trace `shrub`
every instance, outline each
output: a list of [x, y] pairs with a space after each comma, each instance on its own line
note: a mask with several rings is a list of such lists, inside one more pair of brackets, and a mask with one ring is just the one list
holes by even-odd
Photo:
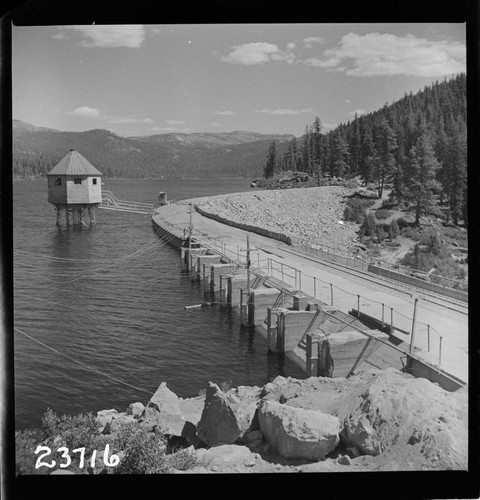
[[52, 471], [45, 467], [40, 467], [39, 469], [35, 469], [35, 465], [38, 457], [35, 453], [37, 446], [41, 443], [43, 436], [40, 430], [27, 429], [23, 431], [15, 431], [15, 453], [16, 471], [17, 475], [46, 474]]
[[384, 240], [386, 236], [386, 232], [384, 230], [382, 226], [378, 226], [376, 231], [376, 235], [379, 243], [380, 243]]
[[386, 219], [392, 215], [392, 212], [388, 210], [384, 209], [378, 209], [375, 214], [376, 218], [380, 220], [382, 219]]
[[418, 242], [414, 247], [413, 251], [406, 254], [400, 262], [403, 265], [415, 269], [428, 272], [435, 264], [435, 260], [433, 256], [429, 253], [423, 252]]
[[42, 418], [42, 425], [47, 445], [51, 448], [57, 448], [52, 442], [56, 439], [62, 442], [62, 446], [65, 446], [71, 450], [76, 448], [85, 447], [85, 453], [86, 455], [96, 449], [101, 440], [98, 432], [96, 419], [93, 413], [81, 413], [75, 416], [65, 415], [58, 417], [51, 409], [47, 409], [47, 411]]
[[395, 219], [392, 219], [392, 220], [389, 227], [389, 235], [391, 240], [392, 240], [396, 239], [399, 235], [400, 229], [399, 231], [399, 226]]
[[[56, 468], [40, 467], [35, 470], [35, 465], [39, 455], [35, 455], [35, 450], [39, 444], [49, 447], [52, 451], [50, 455], [42, 460], [50, 462], [54, 459], [57, 464], [64, 463], [66, 458], [62, 458], [62, 453], [57, 452], [58, 448], [63, 446], [71, 450], [78, 448], [85, 448], [85, 456], [89, 455], [94, 449], [102, 449], [105, 437], [99, 435], [95, 417], [92, 413], [80, 414], [76, 416], [64, 415], [60, 417], [48, 408], [42, 418], [42, 429], [30, 429], [15, 432], [16, 468], [18, 474], [47, 474]], [[78, 466], [80, 455], [71, 453], [69, 455], [72, 461], [68, 469], [74, 471], [79, 470]]]
[[457, 242], [460, 246], [465, 247], [468, 245], [468, 233], [459, 228], [455, 227], [441, 227], [441, 233], [444, 237]]
[[166, 440], [163, 434], [157, 431], [152, 432], [135, 422], [126, 424], [120, 428], [116, 437], [112, 444], [112, 449], [115, 454], [123, 452], [123, 457], [114, 472], [120, 474], [153, 474], [166, 472], [168, 467], [165, 459], [166, 445]]
[[400, 229], [402, 229], [411, 225], [410, 224], [404, 217], [399, 217], [396, 221]]
[[349, 199], [346, 204], [344, 211], [344, 219], [347, 221], [352, 221], [361, 224], [366, 216], [366, 207], [365, 209], [366, 204], [361, 200], [357, 199]]
[[194, 467], [196, 463], [196, 456], [188, 449], [183, 449], [175, 453], [165, 456], [165, 463], [166, 471], [176, 470], [187, 471]]
[[431, 231], [426, 232], [421, 236], [420, 243], [426, 245], [426, 251], [436, 256], [440, 254], [443, 245], [438, 235], [435, 231], [429, 230]]
[[414, 241], [420, 241], [421, 237], [421, 231], [416, 228], [410, 227], [406, 227], [401, 230], [401, 234], [407, 238], [411, 239]]
[[377, 232], [375, 217], [373, 213], [369, 212], [363, 222], [360, 229], [360, 236], [375, 237]]

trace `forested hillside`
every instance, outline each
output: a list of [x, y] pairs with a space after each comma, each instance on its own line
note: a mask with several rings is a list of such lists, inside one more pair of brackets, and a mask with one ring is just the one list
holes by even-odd
[[323, 133], [321, 119], [316, 117], [314, 123], [306, 127], [305, 134], [302, 138], [292, 140], [284, 153], [279, 153], [275, 143], [271, 144], [265, 165], [264, 176], [268, 178], [282, 170], [298, 170], [316, 176], [320, 179], [328, 177], [347, 178], [359, 176], [366, 185], [374, 183], [378, 196], [382, 197], [385, 188], [390, 188], [393, 201], [404, 204], [412, 209], [418, 222], [420, 216], [443, 209], [444, 215], [456, 224], [461, 220], [467, 225], [467, 130], [466, 75], [462, 73], [449, 80], [438, 82], [415, 94], [410, 93], [395, 103], [386, 105], [379, 110], [359, 117], [327, 133]]
[[286, 146], [294, 135], [266, 135], [247, 132], [234, 132], [226, 134], [166, 134], [143, 137], [121, 137], [107, 130], [99, 129], [82, 132], [64, 132], [52, 129], [36, 127], [18, 120], [13, 120], [13, 174], [15, 179], [43, 177], [71, 149], [77, 150], [107, 177], [140, 178], [164, 177], [169, 178], [188, 178], [206, 176], [229, 177], [254, 177], [262, 174], [266, 154], [272, 140]]

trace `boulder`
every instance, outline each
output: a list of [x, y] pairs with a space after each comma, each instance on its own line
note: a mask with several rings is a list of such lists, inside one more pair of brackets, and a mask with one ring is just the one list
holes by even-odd
[[352, 465], [352, 463], [350, 457], [347, 455], [342, 455], [337, 458], [337, 463], [341, 465]]
[[195, 425], [199, 422], [203, 409], [205, 401], [205, 396], [197, 396], [197, 397], [182, 399], [184, 398], [179, 398], [179, 404], [180, 410], [185, 420]]
[[374, 429], [366, 415], [362, 414], [358, 419], [352, 419], [348, 420], [344, 428], [343, 433], [348, 443], [352, 444], [365, 454], [377, 456], [381, 451], [380, 447], [375, 438], [375, 433]]
[[336, 448], [339, 442], [340, 423], [337, 417], [313, 410], [306, 410], [267, 400], [262, 402], [258, 411], [258, 417], [260, 428], [267, 442], [281, 455], [286, 458], [316, 460], [322, 459]]
[[145, 409], [145, 406], [140, 402], [136, 402], [129, 405], [126, 411], [127, 415], [131, 415], [136, 419], [140, 418], [142, 414]]
[[102, 410], [97, 412], [97, 416], [96, 419], [100, 432], [104, 431], [105, 426], [110, 423], [114, 415], [118, 415], [118, 414], [117, 410], [113, 409], [108, 409], [110, 410]]
[[263, 440], [263, 434], [260, 430], [257, 430], [249, 432], [245, 435], [246, 441], [248, 443], [250, 443], [257, 440]]
[[196, 449], [202, 447], [204, 444], [197, 434], [196, 426], [190, 421], [186, 421], [182, 433], [181, 437], [183, 437], [186, 441], [189, 446], [193, 446]]
[[240, 438], [249, 430], [256, 411], [256, 400], [241, 400], [231, 395], [226, 395], [216, 384], [209, 382], [206, 394], [205, 403], [201, 418], [197, 426], [197, 434], [200, 439], [209, 446], [217, 446], [225, 444], [232, 444]]
[[175, 436], [181, 436], [185, 421], [180, 409], [178, 396], [168, 388], [165, 382], [163, 381], [148, 403], [139, 420], [139, 422], [151, 429], [156, 428], [165, 434]]

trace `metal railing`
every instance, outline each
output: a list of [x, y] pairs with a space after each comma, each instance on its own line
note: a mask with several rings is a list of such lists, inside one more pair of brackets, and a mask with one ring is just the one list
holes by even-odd
[[[427, 277], [427, 273], [396, 264], [392, 264], [376, 259], [367, 261], [349, 256], [337, 251], [335, 248], [321, 244], [304, 242], [299, 240], [294, 241], [296, 249], [303, 253], [353, 269], [363, 272], [370, 273], [438, 294], [464, 302], [468, 302], [468, 280], [462, 281], [444, 277], [432, 274]], [[418, 277], [422, 275], [425, 279]]]
[[[303, 293], [332, 306], [341, 299], [344, 303], [350, 296], [352, 300], [352, 311], [356, 305], [358, 311], [367, 309], [370, 316], [378, 321], [390, 325], [392, 333], [397, 330], [410, 336], [413, 323], [413, 318], [386, 304], [341, 288], [316, 276], [310, 275], [295, 267], [270, 257], [262, 258], [258, 252], [257, 257], [251, 260], [250, 272], [255, 276], [265, 278], [267, 282], [282, 292], [279, 296], [283, 298], [285, 294], [293, 296], [299, 288]], [[238, 245], [230, 245], [221, 240], [193, 229], [192, 238], [201, 245], [223, 256], [232, 263], [232, 274], [243, 274], [247, 273], [246, 249]], [[430, 352], [435, 349], [434, 340], [437, 340], [438, 352], [436, 365], [439, 369], [442, 361], [442, 342], [443, 336], [429, 324], [425, 324], [417, 321], [416, 345], [411, 347], [421, 351]], [[182, 230], [178, 227], [162, 219], [162, 225], [175, 234]], [[397, 325], [402, 317], [407, 323], [407, 328], [402, 328]], [[356, 259], [333, 254], [337, 258], [343, 257], [347, 261]], [[425, 348], [418, 346], [426, 344]], [[436, 334], [433, 338], [430, 333]], [[418, 329], [423, 326], [423, 330]]]
[[102, 190], [102, 205], [107, 206], [112, 206], [119, 209], [133, 210], [137, 210], [144, 211], [148, 213], [153, 212], [153, 204], [146, 203], [133, 201], [119, 200], [111, 191], [107, 190]]

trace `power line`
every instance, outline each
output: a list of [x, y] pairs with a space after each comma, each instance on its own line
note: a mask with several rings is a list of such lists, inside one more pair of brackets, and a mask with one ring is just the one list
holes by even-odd
[[149, 394], [153, 396], [153, 392], [134, 386], [100, 371], [77, 360], [53, 348], [29, 335], [24, 332], [18, 328], [14, 327], [15, 330], [19, 333], [59, 355], [60, 355], [79, 365], [91, 371], [104, 376], [119, 383], [124, 385]]

